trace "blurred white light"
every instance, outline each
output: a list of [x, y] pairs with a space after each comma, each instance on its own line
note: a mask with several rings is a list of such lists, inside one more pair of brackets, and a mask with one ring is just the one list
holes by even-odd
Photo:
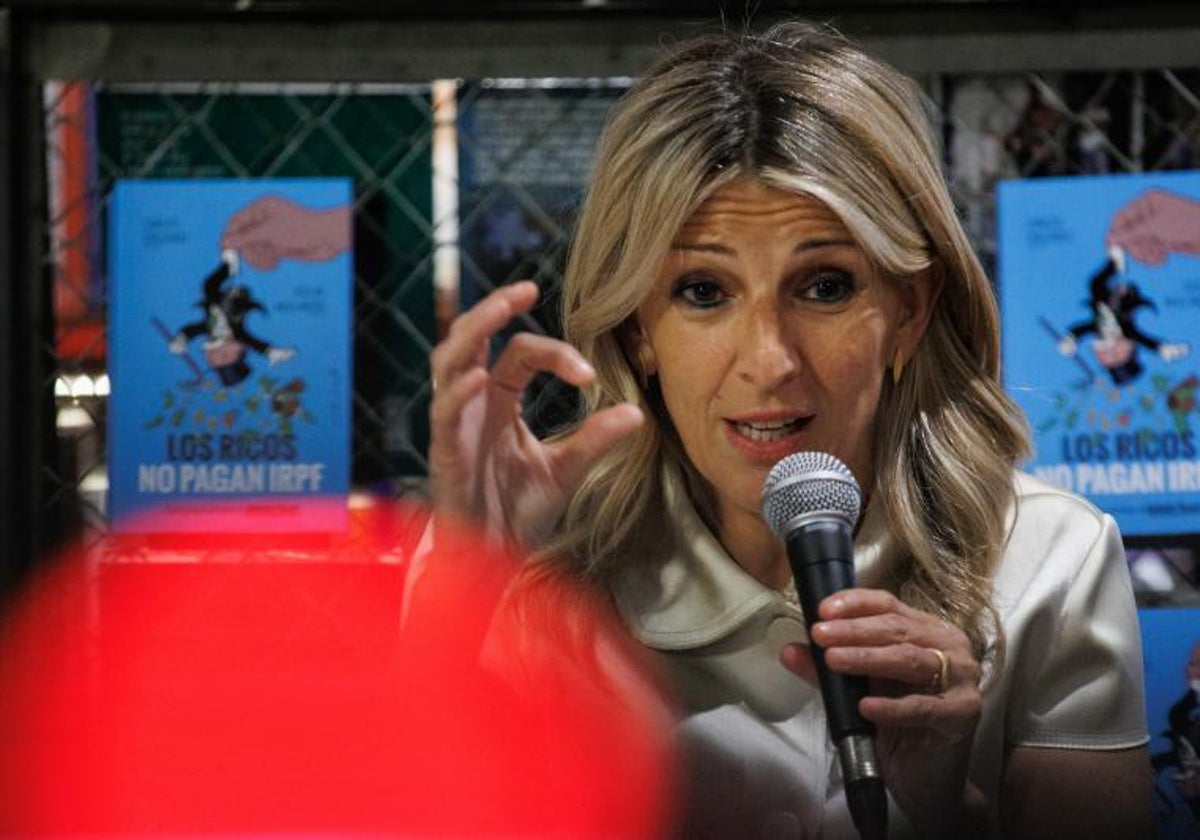
[[95, 383], [91, 377], [86, 374], [80, 374], [73, 377], [69, 378], [70, 386], [70, 395], [74, 398], [95, 396]]
[[87, 373], [74, 375], [66, 374], [58, 376], [55, 381], [55, 396], [59, 398], [66, 398], [77, 399], [87, 397], [108, 397], [111, 393], [111, 383], [107, 374], [103, 373], [94, 378]]
[[371, 508], [376, 504], [376, 498], [370, 493], [359, 490], [351, 490], [348, 496], [348, 508], [352, 510], [363, 510]]
[[90, 414], [79, 405], [66, 405], [59, 409], [56, 416], [56, 425], [59, 430], [72, 431], [91, 428], [95, 425]]
[[88, 472], [81, 481], [79, 486], [81, 491], [85, 493], [98, 494], [102, 499], [108, 488], [107, 470], [101, 465]]

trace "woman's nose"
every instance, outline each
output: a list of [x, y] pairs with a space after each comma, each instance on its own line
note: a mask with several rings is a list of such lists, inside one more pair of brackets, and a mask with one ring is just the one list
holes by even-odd
[[758, 386], [767, 388], [776, 386], [795, 377], [801, 369], [799, 347], [780, 312], [773, 310], [755, 313], [753, 317], [747, 318], [740, 344], [741, 352], [739, 375], [743, 380]]

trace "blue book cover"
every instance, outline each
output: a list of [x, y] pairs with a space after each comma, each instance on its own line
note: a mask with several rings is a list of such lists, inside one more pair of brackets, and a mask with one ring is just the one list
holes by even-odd
[[1081, 494], [1114, 515], [1126, 536], [1159, 536], [1200, 533], [1200, 441], [1197, 406], [1200, 365], [1196, 343], [1200, 320], [1200, 172], [1178, 172], [1011, 181], [1000, 184], [998, 197], [999, 277], [1005, 385], [1027, 414], [1034, 434], [1035, 455], [1029, 470], [1047, 480]]
[[114, 529], [188, 533], [212, 531], [327, 531], [343, 529], [349, 480], [351, 399], [352, 186], [348, 179], [269, 179], [261, 180], [120, 181], [114, 189], [109, 208], [109, 359], [112, 390], [109, 406], [109, 513]]

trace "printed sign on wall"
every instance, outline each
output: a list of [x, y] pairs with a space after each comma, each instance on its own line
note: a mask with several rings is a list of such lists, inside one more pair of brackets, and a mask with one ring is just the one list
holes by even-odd
[[[194, 532], [210, 530], [214, 521], [234, 531], [325, 531], [343, 528], [349, 477], [351, 289], [351, 183], [346, 179], [282, 179], [278, 180], [124, 181], [116, 185], [109, 210], [110, 358], [109, 512], [116, 529]], [[331, 499], [328, 506], [290, 504], [316, 497]], [[139, 524], [137, 514], [154, 509], [155, 515]]]
[[1003, 182], [999, 190], [999, 278], [1006, 387], [1027, 413], [1034, 433], [1036, 453], [1030, 469], [1042, 478], [1086, 496], [1116, 517], [1124, 534], [1150, 536], [1200, 532], [1200, 414], [1197, 410], [1200, 359], [1196, 342], [1200, 326], [1200, 172], [1041, 179]]
[[1152, 609], [1139, 611], [1144, 653], [1146, 701], [1150, 740], [1149, 747], [1155, 783], [1156, 837], [1179, 838], [1200, 836], [1200, 609], [1193, 607], [1180, 609]]

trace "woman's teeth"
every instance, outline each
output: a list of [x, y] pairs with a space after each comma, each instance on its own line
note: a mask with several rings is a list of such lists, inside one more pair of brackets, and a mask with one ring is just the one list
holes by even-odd
[[733, 425], [738, 434], [752, 441], [761, 442], [769, 442], [779, 440], [794, 432], [803, 423], [803, 418], [796, 418], [792, 420], [769, 423], [746, 423], [734, 422]]

